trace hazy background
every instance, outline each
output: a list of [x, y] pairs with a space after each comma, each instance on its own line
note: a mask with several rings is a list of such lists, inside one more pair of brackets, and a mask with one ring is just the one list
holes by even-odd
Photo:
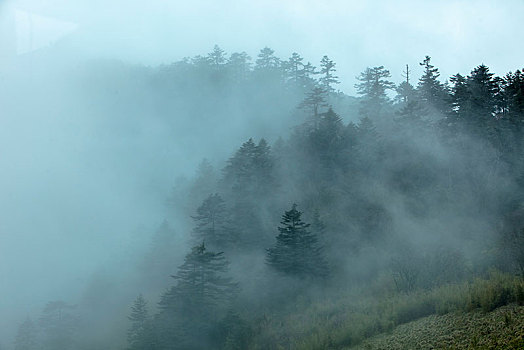
[[[269, 0], [260, 2], [244, 1], [121, 1], [11, 0], [4, 0], [4, 6], [59, 20], [69, 29], [76, 27], [73, 35], [67, 39], [67, 45], [75, 55], [118, 58], [129, 62], [149, 64], [169, 63], [175, 59], [207, 52], [217, 43], [228, 52], [245, 51], [254, 56], [263, 45], [273, 48], [279, 57], [288, 57], [292, 51], [299, 51], [308, 61], [317, 62], [324, 53], [337, 62], [343, 90], [349, 93], [353, 92], [354, 77], [368, 66], [384, 65], [393, 71], [398, 71], [393, 78], [400, 80], [401, 67], [409, 62], [415, 70], [422, 55], [429, 54], [444, 76], [471, 70], [471, 64], [485, 63], [498, 75], [520, 65], [523, 49], [516, 41], [522, 27], [520, 15], [524, 9], [523, 1], [441, 1], [438, 5], [431, 1], [333, 1], [325, 2], [298, 0], [277, 1]], [[38, 35], [44, 37], [45, 31], [56, 25], [47, 23], [38, 29]]]
[[[101, 117], [82, 93], [97, 86], [84, 86], [86, 62], [104, 59], [120, 60], [126, 63], [154, 66], [209, 52], [216, 43], [228, 52], [247, 51], [254, 59], [261, 47], [270, 46], [280, 58], [287, 58], [295, 50], [316, 66], [324, 53], [336, 62], [342, 91], [354, 95], [355, 77], [368, 66], [384, 65], [391, 70], [395, 82], [402, 80], [400, 73], [408, 62], [415, 78], [421, 74], [418, 64], [427, 53], [445, 78], [457, 72], [467, 73], [477, 64], [486, 63], [496, 75], [522, 67], [524, 48], [518, 40], [523, 28], [521, 21], [524, 5], [523, 1], [444, 1], [437, 4], [431, 1], [332, 1], [324, 3], [316, 1], [192, 1], [127, 1], [3, 0], [0, 4], [0, 342], [8, 344], [11, 340], [2, 340], [27, 315], [36, 315], [45, 301], [59, 299], [76, 302], [94, 272], [106, 269], [109, 262], [122, 261], [122, 270], [135, 242], [147, 242], [151, 231], [168, 215], [164, 200], [180, 175], [191, 176], [202, 157], [226, 157], [240, 142], [258, 133], [245, 125], [230, 126], [231, 138], [225, 141], [218, 137], [195, 141], [183, 125], [176, 126], [186, 137], [177, 139], [173, 131], [153, 119], [127, 126], [122, 115], [114, 122]], [[231, 121], [224, 120], [224, 134]], [[187, 149], [195, 151], [187, 157]], [[161, 141], [172, 138], [171, 144]]]

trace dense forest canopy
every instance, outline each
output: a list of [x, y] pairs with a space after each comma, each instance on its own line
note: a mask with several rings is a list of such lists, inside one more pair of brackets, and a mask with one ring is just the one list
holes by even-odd
[[[119, 286], [106, 276], [93, 279], [81, 300], [51, 301], [42, 307], [41, 315], [21, 315], [13, 349], [48, 349], [255, 349], [300, 348], [300, 338], [274, 330], [277, 324], [302, 306], [326, 298], [336, 304], [343, 294], [373, 292], [377, 299], [393, 295], [409, 295], [487, 277], [494, 268], [508, 276], [524, 276], [524, 75], [519, 69], [498, 77], [483, 63], [466, 72], [443, 78], [429, 56], [421, 57], [422, 76], [414, 77], [406, 64], [401, 84], [391, 82], [391, 70], [404, 67], [367, 67], [355, 80], [356, 98], [339, 91], [338, 63], [324, 54], [318, 64], [307, 62], [296, 52], [288, 58], [277, 57], [272, 49], [264, 46], [255, 58], [242, 51], [229, 54], [217, 46], [209, 53], [153, 68], [104, 62], [82, 74], [90, 101], [80, 105], [95, 114], [114, 110], [116, 118], [96, 121], [125, 135], [139, 134], [142, 126], [155, 125], [171, 130], [168, 136], [182, 140], [189, 158], [205, 137], [229, 148], [213, 151], [206, 159], [190, 160], [195, 176], [177, 180], [170, 192], [165, 192], [166, 216], [124, 269], [131, 277], [117, 279]], [[316, 348], [339, 348], [357, 343], [357, 337], [343, 340], [321, 339]], [[522, 290], [507, 295], [503, 302], [522, 301]], [[109, 260], [119, 268], [122, 262]]]

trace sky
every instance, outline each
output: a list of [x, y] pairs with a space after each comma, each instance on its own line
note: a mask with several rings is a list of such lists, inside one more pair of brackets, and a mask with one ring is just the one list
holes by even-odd
[[[514, 41], [522, 30], [521, 15], [524, 10], [524, 2], [519, 0], [497, 1], [379, 1], [311, 1], [307, 0], [223, 1], [200, 0], [196, 1], [122, 1], [10, 0], [11, 8], [62, 21], [64, 27], [76, 29], [66, 39], [75, 55], [115, 58], [134, 63], [157, 65], [208, 52], [217, 44], [228, 52], [247, 51], [253, 58], [264, 45], [273, 48], [279, 57], [286, 58], [295, 50], [316, 65], [325, 53], [337, 63], [338, 73], [342, 81], [341, 90], [354, 95], [355, 77], [368, 66], [383, 65], [391, 71], [393, 80], [400, 81], [403, 68], [408, 63], [416, 77], [421, 72], [418, 63], [429, 54], [445, 78], [458, 72], [467, 73], [482, 62], [499, 75], [521, 67], [524, 48]], [[39, 34], [50, 31], [49, 40], [53, 40], [57, 23], [40, 23]]]
[[[296, 51], [317, 66], [324, 54], [336, 62], [342, 91], [354, 95], [355, 77], [367, 67], [383, 65], [392, 72], [392, 80], [399, 83], [404, 65], [409, 64], [415, 77], [420, 75], [421, 69], [418, 64], [428, 54], [444, 78], [459, 72], [466, 74], [482, 62], [497, 74], [524, 68], [524, 47], [519, 40], [523, 27], [524, 0], [488, 1], [351, 1], [267, 0], [263, 1], [201, 0], [186, 1], [82, 0], [0, 0], [0, 102], [0, 169], [0, 272], [0, 315], [6, 310], [23, 316], [39, 309], [46, 298], [65, 298], [73, 291], [65, 287], [73, 281], [82, 287], [93, 268], [112, 257], [111, 248], [119, 247], [121, 236], [116, 231], [135, 232], [140, 225], [154, 226], [163, 214], [162, 185], [151, 191], [151, 183], [158, 180], [164, 184], [175, 179], [178, 169], [162, 178], [140, 173], [144, 178], [127, 176], [125, 166], [117, 171], [111, 169], [111, 157], [99, 162], [95, 155], [112, 150], [93, 148], [93, 127], [89, 121], [70, 118], [76, 116], [75, 105], [63, 102], [67, 88], [62, 78], [56, 80], [51, 88], [38, 82], [38, 77], [26, 77], [11, 86], [3, 85], [4, 76], [9, 74], [9, 60], [27, 59], [43, 51], [60, 53], [62, 60], [115, 59], [128, 63], [154, 66], [209, 52], [216, 43], [229, 53], [245, 51], [255, 59], [259, 49], [270, 46], [281, 59]], [[122, 153], [127, 149], [155, 153], [157, 145], [150, 140], [168, 138], [165, 130], [154, 125], [131, 145], [111, 145]], [[150, 163], [135, 163], [133, 169], [142, 169], [165, 160], [159, 156]], [[167, 150], [164, 157], [182, 157], [183, 150]], [[0, 333], [10, 323], [0, 318]], [[42, 295], [32, 300], [35, 284]], [[26, 103], [23, 94], [31, 94], [31, 106]], [[72, 259], [77, 259], [74, 270], [67, 263]], [[105, 193], [103, 198], [95, 197], [93, 193]], [[88, 259], [89, 254], [95, 254], [98, 259]], [[139, 205], [150, 209], [142, 213]], [[74, 246], [83, 248], [81, 256]], [[193, 170], [179, 169], [187, 174]], [[8, 115], [5, 110], [17, 112]]]

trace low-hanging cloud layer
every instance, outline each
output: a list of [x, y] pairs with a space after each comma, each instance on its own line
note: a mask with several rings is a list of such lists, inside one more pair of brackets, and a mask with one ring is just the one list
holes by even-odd
[[[253, 56], [265, 45], [275, 49], [279, 57], [287, 57], [294, 51], [298, 51], [314, 63], [325, 53], [338, 63], [343, 91], [353, 93], [353, 79], [367, 66], [383, 65], [392, 70], [400, 72], [406, 63], [411, 65], [416, 76], [419, 69], [418, 64], [426, 53], [432, 57], [444, 76], [471, 70], [471, 62], [488, 64], [498, 75], [513, 69], [520, 64], [524, 49], [514, 42], [521, 28], [520, 18], [524, 5], [521, 1], [447, 1], [439, 3], [414, 1], [332, 1], [328, 2], [308, 1], [195, 1], [191, 2], [173, 1], [79, 1], [71, 2], [63, 0], [42, 1], [30, 0], [11, 0], [8, 4], [12, 8], [78, 25], [78, 31], [68, 39], [68, 43], [77, 53], [94, 57], [108, 57], [122, 59], [128, 62], [150, 64], [168, 63], [174, 60], [208, 51], [216, 43], [229, 52], [246, 51]], [[394, 79], [401, 80], [400, 73], [396, 73]], [[492, 50], [495, 44], [500, 50]]]

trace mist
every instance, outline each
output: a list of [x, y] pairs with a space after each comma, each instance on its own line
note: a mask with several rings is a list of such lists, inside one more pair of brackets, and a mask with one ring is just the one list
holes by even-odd
[[[255, 3], [246, 1], [132, 2], [6, 0], [0, 4], [0, 349], [20, 349], [20, 326], [30, 318], [36, 326], [35, 339], [45, 339], [44, 349], [138, 348], [129, 343], [130, 307], [139, 305], [138, 294], [146, 299], [155, 346], [141, 348], [175, 349], [175, 339], [184, 348], [325, 348], [327, 342], [306, 346], [290, 322], [302, 313], [327, 307], [321, 300], [349, 305], [342, 299], [350, 294], [367, 301], [356, 289], [369, 287], [380, 298], [413, 293], [486, 277], [491, 268], [521, 278], [522, 256], [500, 252], [520, 250], [522, 223], [522, 118], [519, 95], [511, 90], [521, 80], [509, 73], [522, 68], [523, 47], [514, 44], [524, 6], [523, 2], [451, 1], [438, 5], [416, 2], [296, 1]], [[214, 324], [199, 319], [201, 310], [183, 310], [200, 321], [174, 330], [188, 315], [173, 317], [168, 311], [185, 263], [201, 243], [231, 281], [221, 287], [228, 300], [213, 309]], [[301, 218], [312, 235], [315, 266], [282, 268], [278, 236], [287, 215]], [[474, 96], [475, 69], [487, 65], [493, 98], [485, 109], [461, 101], [457, 72], [463, 75]], [[53, 343], [44, 324], [57, 308], [69, 316], [76, 344]], [[424, 97], [423, 77], [432, 67], [438, 70], [434, 76], [442, 95], [434, 100]], [[383, 73], [378, 89], [365, 87], [369, 66]], [[215, 210], [218, 233], [209, 236], [207, 210]], [[413, 274], [413, 282], [401, 275], [421, 261], [425, 268]], [[291, 57], [299, 51], [301, 72], [293, 71]], [[338, 341], [334, 348], [357, 345], [358, 341]], [[275, 329], [278, 321], [289, 326], [281, 336]], [[443, 268], [445, 259], [455, 259], [456, 268]], [[334, 64], [327, 74], [320, 72], [331, 59]], [[196, 341], [194, 335], [201, 329], [207, 335]], [[317, 71], [305, 71], [308, 61]], [[411, 79], [406, 82], [406, 63]]]

